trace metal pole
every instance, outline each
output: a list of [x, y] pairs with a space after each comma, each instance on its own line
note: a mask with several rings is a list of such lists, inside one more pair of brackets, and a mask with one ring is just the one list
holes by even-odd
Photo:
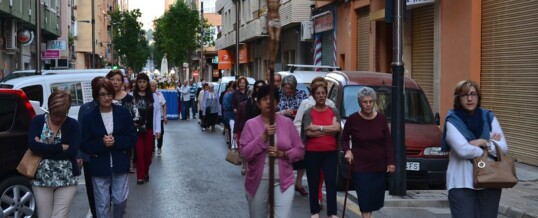
[[[201, 31], [200, 48], [200, 71], [198, 76], [199, 78], [203, 78], [203, 61], [204, 57], [203, 52], [204, 31], [204, 23], [203, 6], [203, 2], [201, 2], [200, 11], [201, 9]], [[209, 77], [208, 76], [208, 81], [210, 81]]]
[[392, 73], [393, 80], [392, 99], [393, 105], [391, 130], [395, 157], [396, 170], [392, 177], [389, 188], [389, 194], [402, 196], [406, 194], [406, 156], [405, 139], [404, 116], [404, 64], [402, 59], [403, 43], [403, 17], [405, 0], [395, 0], [395, 14], [393, 26], [393, 52]]
[[92, 41], [92, 68], [94, 69], [96, 68], [95, 57], [95, 21], [94, 4], [94, 0], [91, 0], [91, 23]]
[[240, 32], [240, 1], [238, 0], [236, 0], [236, 36], [235, 55], [235, 61], [234, 72], [232, 75], [232, 76], [239, 75], [239, 46], [240, 38], [239, 40]]
[[36, 40], [36, 52], [37, 56], [36, 69], [35, 74], [40, 76], [41, 72], [41, 60], [42, 62], [41, 53], [41, 1], [35, 1], [36, 3], [35, 21], [36, 23], [36, 36], [35, 34]]

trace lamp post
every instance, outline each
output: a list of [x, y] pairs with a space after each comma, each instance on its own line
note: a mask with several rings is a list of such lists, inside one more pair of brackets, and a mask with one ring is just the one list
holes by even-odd
[[38, 75], [42, 74], [41, 73], [41, 1], [35, 1], [36, 3], [36, 11], [35, 15], [36, 29], [36, 51], [37, 55], [36, 70], [35, 74]]
[[87, 23], [91, 23], [92, 41], [92, 53], [91, 57], [92, 61], [92, 68], [94, 69], [96, 68], [95, 63], [95, 27], [94, 4], [94, 0], [91, 0], [91, 20], [85, 20], [79, 21], [77, 22]]
[[[203, 57], [204, 59], [203, 50], [204, 32], [204, 23], [203, 6], [203, 2], [199, 2], [201, 3], [200, 9], [201, 17], [201, 29], [200, 46], [200, 71], [198, 77], [200, 82], [200, 78], [203, 78]], [[208, 77], [208, 82], [209, 80], [209, 75]]]

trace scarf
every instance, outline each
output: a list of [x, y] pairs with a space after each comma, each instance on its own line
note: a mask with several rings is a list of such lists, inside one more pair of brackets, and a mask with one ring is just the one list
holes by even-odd
[[456, 127], [461, 134], [469, 141], [479, 138], [489, 140], [490, 136], [491, 127], [491, 123], [494, 116], [492, 112], [481, 108], [477, 108], [473, 114], [469, 114], [467, 111], [460, 109], [454, 109], [449, 111], [445, 122], [442, 139], [441, 151], [446, 152], [450, 151], [450, 147], [446, 141], [446, 130], [447, 132], [446, 123], [449, 122]]

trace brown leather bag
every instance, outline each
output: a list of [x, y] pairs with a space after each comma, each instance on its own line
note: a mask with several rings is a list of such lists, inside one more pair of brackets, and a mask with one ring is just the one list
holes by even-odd
[[242, 159], [241, 155], [238, 150], [236, 140], [232, 139], [234, 138], [232, 136], [231, 143], [231, 148], [228, 152], [226, 156], [225, 160], [235, 165], [241, 165], [242, 163]]
[[24, 155], [16, 169], [20, 174], [29, 178], [34, 178], [36, 174], [38, 166], [42, 159], [42, 156], [33, 153], [29, 148]]
[[518, 183], [518, 179], [516, 175], [516, 171], [515, 166], [514, 159], [505, 155], [501, 150], [499, 146], [495, 141], [491, 141], [495, 146], [497, 156], [496, 160], [488, 159], [488, 152], [486, 148], [483, 148], [484, 151], [482, 156], [473, 159], [473, 182], [475, 188], [511, 188]]

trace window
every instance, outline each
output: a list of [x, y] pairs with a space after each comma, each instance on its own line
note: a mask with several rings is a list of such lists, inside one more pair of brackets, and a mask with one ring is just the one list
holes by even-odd
[[83, 104], [83, 96], [82, 87], [80, 82], [67, 82], [63, 83], [59, 83], [53, 84], [51, 86], [51, 92], [53, 92], [57, 90], [64, 90], [68, 92], [72, 97], [72, 106], [79, 106]]
[[34, 86], [30, 86], [22, 88], [21, 88], [25, 93], [29, 99], [30, 100], [38, 101], [39, 102], [41, 107], [43, 106], [43, 87], [40, 85], [32, 85]]
[[14, 101], [9, 99], [3, 99], [1, 100], [0, 101], [0, 105], [4, 105], [0, 108], [0, 132], [2, 132], [10, 130], [12, 125], [13, 125], [13, 118], [15, 118], [15, 114], [17, 106], [17, 102]]

